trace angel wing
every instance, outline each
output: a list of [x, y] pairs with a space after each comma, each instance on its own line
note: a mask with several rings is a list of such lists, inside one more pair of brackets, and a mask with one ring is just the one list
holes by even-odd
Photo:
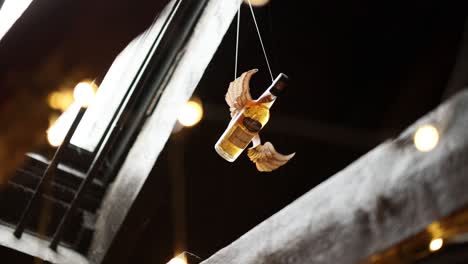
[[230, 83], [228, 90], [225, 96], [225, 99], [230, 108], [231, 118], [235, 116], [248, 102], [253, 101], [250, 92], [250, 87], [249, 85], [252, 75], [259, 71], [258, 69], [254, 69], [243, 73], [241, 76]]
[[[255, 163], [258, 170], [264, 172], [269, 172], [274, 170], [287, 163], [295, 154], [285, 155], [278, 153], [270, 142], [266, 142], [263, 146], [258, 135], [252, 139], [253, 146], [248, 151], [249, 158]], [[250, 92], [250, 78], [259, 70], [254, 69], [243, 73], [241, 76], [230, 83], [228, 90], [225, 96], [225, 99], [230, 108], [231, 118], [237, 115], [242, 110], [244, 106], [252, 100]]]
[[260, 140], [257, 136], [253, 141], [253, 147], [249, 149], [247, 154], [251, 161], [255, 163], [258, 170], [262, 172], [269, 172], [274, 170], [282, 166], [288, 162], [293, 156], [294, 158], [295, 152], [289, 155], [285, 155], [278, 153], [270, 142], [267, 142], [263, 145], [260, 144]]

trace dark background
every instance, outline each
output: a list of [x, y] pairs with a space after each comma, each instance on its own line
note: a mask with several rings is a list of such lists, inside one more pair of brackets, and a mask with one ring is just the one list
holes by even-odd
[[[270, 122], [262, 132], [264, 140], [272, 141], [281, 153], [298, 152], [287, 165], [271, 173], [258, 173], [245, 154], [232, 164], [221, 159], [212, 148], [227, 125], [229, 112], [223, 98], [229, 82], [233, 79], [236, 29], [234, 22], [195, 93], [205, 104], [206, 118], [197, 126], [172, 137], [155, 168], [152, 176], [183, 174], [186, 185], [186, 214], [188, 250], [205, 258], [234, 240], [386, 139], [393, 137], [418, 118], [433, 109], [456, 89], [448, 85], [457, 77], [452, 74], [461, 45], [467, 11], [460, 6], [432, 1], [377, 3], [370, 1], [340, 3], [336, 1], [317, 1], [305, 4], [298, 1], [272, 1], [271, 5], [255, 10], [275, 74], [283, 72], [291, 77], [292, 83], [272, 108]], [[269, 85], [270, 79], [248, 8], [243, 6], [241, 19], [239, 67], [240, 73], [255, 67], [261, 70], [252, 79], [252, 94], [257, 97]], [[170, 215], [164, 220], [173, 205], [168, 198], [148, 225], [148, 233], [137, 246], [135, 258], [143, 261], [149, 255], [140, 253], [163, 247], [156, 237], [164, 232], [168, 238], [173, 236], [173, 230], [163, 228], [175, 222]], [[178, 164], [184, 164], [183, 169], [174, 171]], [[169, 181], [165, 189], [172, 189]], [[154, 242], [147, 245], [150, 236]]]
[[[291, 77], [292, 83], [274, 105], [270, 122], [262, 132], [264, 140], [272, 141], [281, 153], [298, 152], [287, 165], [272, 173], [259, 173], [244, 154], [234, 163], [227, 163], [215, 153], [213, 146], [229, 122], [228, 108], [224, 102], [224, 95], [234, 73], [235, 27], [233, 23], [195, 93], [205, 103], [205, 117], [198, 126], [173, 135], [159, 159], [143, 192], [144, 205], [134, 209], [133, 213], [140, 215], [144, 224], [138, 227], [139, 240], [128, 244], [132, 251], [132, 263], [163, 263], [174, 254], [174, 248], [182, 247], [202, 257], [206, 258], [355, 160], [381, 142], [396, 135], [405, 127], [435, 107], [446, 97], [462, 87], [452, 87], [457, 56], [461, 47], [467, 13], [466, 5], [456, 1], [312, 1], [273, 0], [269, 6], [255, 9], [274, 73], [284, 72]], [[89, 1], [69, 2], [36, 0], [24, 15], [36, 18], [22, 22], [0, 42], [0, 98], [5, 102], [20, 90], [36, 91], [41, 97], [65, 82], [74, 83], [84, 78], [101, 79], [115, 56], [130, 40], [150, 24], [162, 3], [155, 1]], [[248, 8], [242, 8], [239, 72], [255, 68], [261, 69], [252, 80], [252, 92], [255, 98], [269, 85], [270, 79]]]

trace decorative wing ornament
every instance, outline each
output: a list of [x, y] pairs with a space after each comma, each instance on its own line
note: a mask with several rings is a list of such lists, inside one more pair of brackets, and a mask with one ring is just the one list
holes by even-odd
[[282, 166], [288, 162], [293, 156], [294, 158], [295, 152], [289, 155], [285, 155], [278, 153], [270, 142], [266, 142], [264, 145], [260, 145], [253, 147], [248, 150], [248, 158], [255, 163], [258, 170], [262, 172], [269, 172], [274, 170]]
[[[270, 172], [286, 164], [295, 154], [285, 155], [278, 153], [270, 142], [266, 142], [263, 146], [261, 142], [259, 135], [256, 135], [252, 140], [253, 146], [249, 148], [247, 154], [251, 161], [255, 163], [258, 171], [265, 172]], [[237, 79], [230, 83], [225, 99], [230, 108], [231, 118], [234, 118], [248, 103], [252, 101], [252, 98], [250, 92], [250, 78], [259, 70], [253, 69], [243, 73], [243, 74]]]
[[253, 101], [250, 92], [250, 86], [249, 86], [252, 75], [259, 71], [257, 69], [253, 69], [243, 73], [241, 76], [230, 83], [228, 90], [225, 96], [225, 99], [230, 108], [231, 118], [237, 115], [248, 102]]

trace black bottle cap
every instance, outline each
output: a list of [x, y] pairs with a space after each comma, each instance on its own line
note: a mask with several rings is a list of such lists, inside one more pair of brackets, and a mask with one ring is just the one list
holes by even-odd
[[288, 84], [289, 82], [289, 77], [283, 73], [280, 73], [276, 79], [274, 81], [270, 89], [271, 94], [275, 95], [276, 96], [280, 95], [284, 90]]

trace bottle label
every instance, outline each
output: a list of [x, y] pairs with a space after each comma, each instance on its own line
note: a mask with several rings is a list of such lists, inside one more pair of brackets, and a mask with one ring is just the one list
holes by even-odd
[[243, 130], [239, 125], [234, 131], [229, 138], [229, 141], [237, 147], [243, 149], [245, 149], [253, 138], [253, 135], [251, 135], [243, 131]]
[[256, 120], [249, 117], [245, 117], [242, 122], [243, 124], [250, 132], [255, 133], [259, 132], [261, 130], [262, 126], [262, 124]]

